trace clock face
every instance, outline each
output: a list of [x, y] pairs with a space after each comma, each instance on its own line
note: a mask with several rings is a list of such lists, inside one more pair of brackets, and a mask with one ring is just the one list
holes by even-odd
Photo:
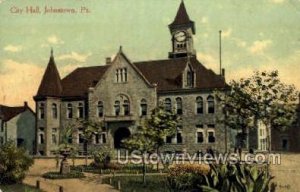
[[186, 32], [183, 31], [179, 31], [175, 33], [174, 36], [175, 40], [179, 42], [185, 41], [186, 39]]

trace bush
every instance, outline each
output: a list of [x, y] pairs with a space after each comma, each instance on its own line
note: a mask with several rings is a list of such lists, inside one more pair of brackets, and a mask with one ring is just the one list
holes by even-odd
[[174, 166], [169, 169], [169, 172], [167, 178], [167, 183], [170, 191], [191, 191], [199, 188], [198, 184], [203, 182], [205, 179], [204, 175], [208, 174], [209, 170], [209, 167], [204, 165], [194, 164], [180, 164]]
[[93, 152], [94, 164], [93, 166], [97, 167], [101, 168], [99, 167], [103, 167], [105, 168], [110, 164], [111, 160], [112, 159], [114, 155], [114, 151], [109, 148], [105, 147], [103, 147], [98, 150]]
[[83, 178], [85, 177], [83, 173], [79, 171], [71, 171], [70, 173], [66, 174], [61, 174], [58, 172], [48, 172], [43, 174], [42, 177], [49, 179], [64, 179], [79, 178]]
[[0, 147], [0, 184], [12, 184], [21, 182], [25, 177], [25, 173], [33, 163], [33, 159], [27, 154], [25, 149], [21, 148], [17, 148], [15, 142], [13, 141], [9, 141]]

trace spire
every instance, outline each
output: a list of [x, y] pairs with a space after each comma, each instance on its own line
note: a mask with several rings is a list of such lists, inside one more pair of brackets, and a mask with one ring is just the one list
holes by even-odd
[[169, 25], [170, 28], [174, 28], [187, 25], [192, 27], [193, 33], [195, 33], [194, 21], [190, 20], [190, 19], [185, 7], [184, 1], [182, 0], [179, 7], [176, 15], [173, 22]]
[[47, 67], [44, 74], [40, 85], [36, 96], [38, 97], [55, 96], [60, 96], [62, 91], [62, 86], [60, 76], [55, 63], [54, 58], [53, 52], [53, 48], [51, 48], [50, 57]]

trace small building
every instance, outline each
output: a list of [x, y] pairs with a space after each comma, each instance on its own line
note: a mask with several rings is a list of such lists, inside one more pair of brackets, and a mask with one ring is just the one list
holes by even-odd
[[2, 105], [0, 105], [0, 146], [9, 140], [15, 141], [18, 147], [24, 147], [32, 155], [35, 150], [35, 129], [36, 123], [35, 114], [32, 110], [28, 105], [27, 102], [24, 102], [24, 106], [19, 106], [13, 107]]

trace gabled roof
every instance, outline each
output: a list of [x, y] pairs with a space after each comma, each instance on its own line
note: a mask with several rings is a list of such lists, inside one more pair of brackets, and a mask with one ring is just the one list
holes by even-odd
[[34, 113], [27, 105], [27, 104], [23, 106], [21, 106], [11, 107], [3, 105], [0, 105], [0, 119], [2, 119], [4, 121], [8, 121], [14, 117], [27, 110], [28, 109], [33, 113]]
[[[144, 75], [152, 84], [157, 82], [157, 87], [158, 91], [171, 91], [183, 89], [182, 84], [182, 74], [186, 66], [188, 61], [187, 57], [181, 58], [162, 60], [150, 61], [138, 62], [134, 63]], [[205, 89], [224, 88], [228, 85], [225, 82], [224, 78], [216, 74], [211, 70], [205, 68], [195, 57], [190, 57], [190, 63], [195, 71], [196, 75], [196, 82], [195, 89]]]
[[37, 97], [43, 97], [50, 96], [57, 97], [61, 96], [62, 90], [62, 88], [60, 76], [55, 63], [53, 54], [53, 50], [51, 50], [51, 55], [49, 60], [48, 65], [43, 76], [42, 80], [37, 93], [36, 96]]
[[94, 87], [102, 77], [108, 68], [109, 66], [105, 65], [107, 66], [100, 66], [86, 67], [78, 68], [76, 69], [64, 78], [62, 80], [62, 85], [63, 89], [62, 94], [63, 97], [83, 97], [87, 96], [88, 88], [90, 87]]
[[186, 25], [191, 25], [193, 32], [194, 34], [195, 32], [195, 30], [194, 21], [190, 20], [189, 16], [186, 10], [184, 2], [182, 1], [179, 7], [176, 15], [173, 22], [168, 26], [170, 27], [174, 27]]
[[[145, 79], [146, 83], [152, 85], [157, 83], [157, 91], [170, 91], [183, 90], [182, 83], [182, 74], [188, 62], [188, 58], [186, 57], [184, 58], [169, 59], [163, 60], [145, 61], [132, 63], [133, 67], [136, 68], [137, 72]], [[88, 89], [91, 87], [95, 87], [99, 80], [101, 80], [104, 74], [111, 65], [106, 65], [102, 66], [86, 67], [78, 68], [62, 79], [62, 87], [63, 85], [62, 97], [87, 97]], [[205, 68], [195, 57], [190, 57], [190, 63], [195, 71], [196, 75], [196, 85], [193, 89], [205, 89], [224, 88], [228, 85], [225, 82], [224, 78], [216, 74], [211, 70]], [[124, 59], [127, 59], [126, 55]]]

